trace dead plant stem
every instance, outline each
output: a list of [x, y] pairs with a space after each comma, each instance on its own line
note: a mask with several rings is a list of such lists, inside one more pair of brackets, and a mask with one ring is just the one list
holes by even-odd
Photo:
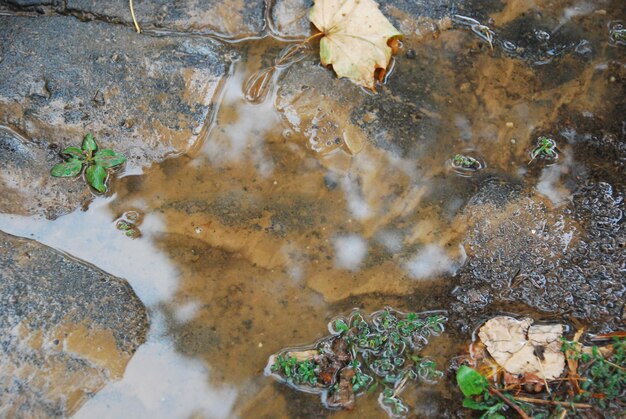
[[581, 409], [589, 409], [593, 407], [590, 404], [578, 403], [572, 403], [560, 401], [554, 401], [550, 400], [538, 399], [531, 398], [518, 396], [519, 397], [514, 397], [515, 400], [528, 403], [537, 404], [556, 405], [566, 407], [571, 407]]
[[501, 392], [494, 388], [490, 388], [489, 390], [491, 394], [496, 395], [519, 414], [521, 418], [526, 419], [531, 419], [522, 409], [510, 400], [504, 396]]
[[131, 14], [135, 28], [137, 32], [137, 33], [141, 33], [141, 30], [136, 18], [133, 5], [133, 0], [129, 0], [129, 3]]

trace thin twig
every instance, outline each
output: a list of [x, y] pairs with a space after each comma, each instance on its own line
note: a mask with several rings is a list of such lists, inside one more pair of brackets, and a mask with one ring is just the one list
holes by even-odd
[[541, 399], [537, 399], [525, 397], [514, 397], [515, 400], [528, 403], [537, 404], [556, 405], [566, 407], [571, 407], [581, 409], [589, 409], [593, 406], [589, 404], [579, 403], [572, 403], [560, 401], [556, 401]]
[[539, 357], [535, 355], [535, 357], [538, 362], [542, 375], [541, 379], [542, 378], [544, 382], [546, 390], [548, 394], [551, 394], [551, 391], [548, 382], [546, 378], [545, 372], [540, 358]]
[[512, 408], [524, 419], [531, 419], [523, 410], [509, 399], [504, 396], [501, 392], [494, 388], [490, 388], [489, 390], [491, 394], [498, 396], [501, 399], [508, 405]]
[[326, 34], [323, 32], [319, 32], [309, 37], [302, 42], [302, 44], [305, 44], [311, 41], [316, 38], [321, 37], [319, 36], [323, 36]]
[[605, 359], [604, 362], [608, 364], [613, 366], [614, 367], [622, 370], [626, 370], [626, 368], [623, 367], [609, 361]]
[[[578, 382], [580, 376], [578, 373], [579, 360], [572, 358], [575, 352], [570, 349], [566, 350], [566, 357], [569, 371], [568, 372], [568, 377], [573, 387], [577, 394], [581, 394], [582, 390]], [[585, 328], [583, 326], [575, 333], [573, 341], [575, 346], [577, 350], [582, 346], [579, 342], [584, 333]]]
[[137, 32], [137, 33], [141, 33], [141, 30], [139, 25], [136, 19], [135, 12], [134, 14], [133, 0], [129, 0], [129, 2], [131, 14], [135, 28]]

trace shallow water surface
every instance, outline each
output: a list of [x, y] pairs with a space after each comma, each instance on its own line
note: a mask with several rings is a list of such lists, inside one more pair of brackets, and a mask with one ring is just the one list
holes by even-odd
[[[492, 15], [497, 26], [493, 49], [466, 26], [456, 24], [424, 37], [418, 28], [407, 34], [388, 80], [375, 96], [342, 81], [337, 91], [324, 91], [335, 82], [329, 70], [318, 67], [315, 53], [273, 75], [268, 97], [258, 103], [247, 102], [242, 86], [254, 72], [268, 66], [286, 44], [268, 37], [234, 43], [238, 56], [216, 103], [216, 118], [192, 151], [142, 170], [130, 168], [112, 183], [112, 196], [96, 198], [85, 211], [77, 211], [53, 221], [7, 214], [0, 215], [0, 229], [12, 234], [33, 238], [127, 280], [149, 311], [151, 325], [147, 341], [133, 356], [122, 379], [106, 386], [77, 410], [75, 417], [318, 417], [382, 417], [374, 396], [359, 398], [354, 412], [331, 412], [324, 410], [317, 396], [299, 393], [262, 375], [269, 356], [283, 348], [308, 344], [327, 334], [327, 321], [358, 306], [370, 312], [390, 305], [402, 311], [449, 310], [457, 271], [469, 258], [462, 241], [467, 227], [458, 216], [483, 179], [497, 174], [533, 187], [555, 208], [569, 202], [577, 178], [588, 171], [583, 161], [572, 153], [566, 128], [552, 126], [563, 103], [592, 115], [604, 109], [610, 65], [622, 52], [606, 41], [612, 3], [564, 2], [527, 11], [521, 2], [510, 1]], [[459, 408], [457, 395], [446, 378], [438, 385], [421, 385], [408, 396], [417, 417], [443, 417]], [[434, 339], [426, 350], [444, 371], [472, 337], [450, 325], [448, 334]], [[559, 144], [559, 159], [550, 165], [528, 161], [538, 135], [552, 135]], [[473, 154], [487, 162], [485, 170], [461, 177], [448, 164], [456, 153]], [[141, 213], [140, 237], [134, 239], [115, 228], [115, 221], [129, 210]]]

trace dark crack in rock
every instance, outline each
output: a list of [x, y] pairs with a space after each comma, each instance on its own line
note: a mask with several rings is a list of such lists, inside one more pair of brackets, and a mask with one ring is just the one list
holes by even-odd
[[144, 307], [126, 281], [112, 276], [48, 247], [30, 240], [18, 238], [0, 231], [0, 417], [62, 417], [70, 415], [88, 398], [110, 381], [121, 378], [126, 365], [139, 345], [144, 342], [148, 326], [147, 314]]
[[61, 0], [0, 0], [0, 6], [5, 5], [12, 6], [18, 8], [30, 8], [44, 6], [61, 6], [64, 2]]
[[[211, 0], [200, 2], [192, 0], [173, 1], [161, 0], [135, 0], [133, 6], [136, 18], [142, 30], [157, 33], [166, 32], [210, 35], [228, 39], [242, 39], [261, 35], [265, 28], [265, 2], [261, 0]], [[21, 13], [41, 13], [71, 15], [85, 21], [95, 20], [115, 24], [119, 24], [134, 28], [128, 0], [111, 0], [107, 1], [89, 0], [0, 0], [0, 9]]]
[[[241, 38], [260, 35], [264, 28], [264, 0], [212, 0], [200, 2], [192, 0], [178, 1], [174, 2], [166, 0], [134, 1], [135, 15], [142, 29], [151, 29], [210, 34], [228, 38]], [[98, 0], [67, 0], [67, 12], [74, 14], [86, 19], [98, 19], [133, 26], [132, 19], [127, 0], [102, 1]]]

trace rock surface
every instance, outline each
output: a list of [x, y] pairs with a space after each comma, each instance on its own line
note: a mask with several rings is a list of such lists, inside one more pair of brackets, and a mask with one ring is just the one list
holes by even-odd
[[0, 173], [0, 187], [4, 192], [3, 198], [0, 202], [0, 212], [23, 215], [28, 214], [42, 214], [49, 218], [54, 218], [60, 213], [71, 212], [79, 203], [90, 199], [92, 195], [81, 176], [71, 179], [60, 179], [49, 176], [50, 168], [61, 160], [58, 155], [58, 147], [50, 148], [51, 144], [44, 140], [40, 141], [33, 141], [27, 139], [12, 129], [0, 126], [0, 164], [3, 169]]
[[609, 324], [619, 319], [626, 290], [626, 280], [623, 269], [626, 264], [626, 254], [623, 250], [626, 243], [626, 231], [623, 226], [624, 200], [608, 183], [596, 183], [581, 187], [574, 195], [572, 203], [556, 211], [552, 210], [551, 205], [536, 194], [523, 192], [521, 187], [497, 180], [491, 180], [486, 183], [464, 210], [463, 219], [470, 227], [466, 236], [465, 244], [469, 257], [467, 264], [459, 271], [459, 285], [453, 293], [463, 303], [455, 307], [456, 312], [465, 312], [482, 308], [495, 301], [510, 301], [521, 302], [542, 311], [570, 313], [575, 317], [591, 321], [596, 325]]
[[109, 381], [121, 378], [127, 363], [138, 346], [144, 342], [148, 326], [147, 314], [143, 306], [126, 282], [33, 241], [14, 237], [0, 231], [0, 372], [0, 417], [54, 417], [71, 415], [84, 401]]
[[[212, 101], [228, 68], [229, 58], [227, 50], [216, 41], [142, 36], [125, 27], [98, 22], [83, 23], [68, 17], [45, 17], [39, 18], [0, 16], [0, 124], [3, 128], [3, 163], [9, 167], [20, 165], [20, 179], [5, 174], [2, 181], [15, 189], [19, 183], [19, 199], [27, 203], [21, 213], [42, 213], [53, 218], [76, 208], [86, 193], [66, 179], [48, 179], [49, 166], [62, 160], [53, 158], [53, 151], [69, 146], [79, 145], [85, 132], [92, 131], [101, 147], [112, 148], [127, 155], [131, 166], [143, 166], [171, 155], [186, 152], [202, 140], [213, 111]], [[38, 197], [52, 194], [56, 196], [64, 189], [72, 189], [69, 194], [38, 209]], [[4, 203], [1, 210], [11, 210], [15, 205]], [[59, 49], [59, 34], [63, 34], [63, 47]]]
[[[261, 35], [265, 27], [264, 12], [266, 3], [262, 0], [212, 0], [200, 2], [193, 0], [173, 1], [161, 0], [153, 1], [135, 0], [133, 6], [137, 20], [142, 30], [207, 34], [230, 39], [238, 39]], [[0, 7], [4, 6], [10, 10], [44, 12], [48, 11], [75, 16], [83, 20], [96, 20], [134, 27], [128, 0], [101, 1], [95, 0], [0, 0]]]
[[[416, 24], [419, 19], [438, 19], [451, 16], [462, 11], [462, 3], [470, 3], [456, 0], [430, 0], [420, 1], [393, 0], [389, 1], [379, 1], [380, 9], [403, 34], [410, 34], [417, 28]], [[313, 4], [313, 0], [278, 0], [273, 2], [270, 11], [270, 29], [274, 35], [285, 37], [305, 37], [310, 35], [311, 29], [308, 19], [308, 11]]]
[[[264, 30], [264, 0], [213, 0], [201, 2], [193, 0], [175, 1], [162, 0], [154, 1], [134, 1], [135, 15], [142, 29], [161, 29], [186, 32], [205, 33], [227, 38], [239, 38], [258, 35]], [[93, 18], [132, 25], [132, 19], [127, 0], [100, 1], [96, 0], [67, 0], [67, 12], [86, 18]]]

